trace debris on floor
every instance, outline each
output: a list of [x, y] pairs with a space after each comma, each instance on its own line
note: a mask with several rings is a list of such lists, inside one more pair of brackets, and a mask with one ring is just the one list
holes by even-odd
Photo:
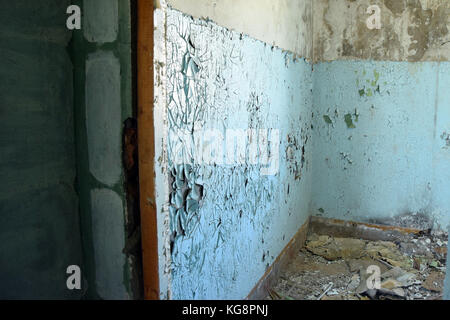
[[343, 238], [312, 234], [308, 236], [305, 246], [283, 271], [277, 284], [269, 290], [268, 299], [295, 300], [365, 300], [370, 299], [385, 300], [433, 300], [442, 298], [443, 284], [445, 276], [445, 267], [447, 251], [447, 234], [443, 232], [422, 232], [418, 234], [411, 234], [396, 241], [374, 241], [351, 238]]

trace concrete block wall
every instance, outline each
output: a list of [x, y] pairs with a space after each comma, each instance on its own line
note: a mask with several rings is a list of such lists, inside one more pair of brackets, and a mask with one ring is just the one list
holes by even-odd
[[[124, 190], [128, 187], [123, 160], [124, 127], [134, 123], [126, 120], [133, 117], [132, 80], [132, 0], [88, 0], [66, 1], [50, 0], [34, 1], [18, 0], [4, 5], [1, 12], [0, 53], [1, 61], [0, 103], [5, 122], [1, 130], [0, 175], [4, 182], [0, 198], [1, 241], [0, 252], [0, 298], [58, 299], [119, 299], [140, 298], [142, 283], [139, 273], [139, 243], [130, 239], [140, 239], [135, 212], [129, 212], [133, 205]], [[66, 286], [66, 268], [71, 265], [80, 265], [83, 278], [82, 290], [69, 291]], [[71, 3], [80, 6], [82, 14], [81, 30], [70, 31], [66, 27], [66, 10]]]
[[82, 9], [82, 29], [74, 31], [72, 46], [75, 74], [75, 103], [77, 150], [78, 190], [80, 198], [81, 229], [85, 262], [84, 272], [88, 285], [87, 298], [112, 299], [127, 299], [136, 297], [138, 293], [134, 292], [132, 275], [133, 261], [123, 252], [127, 238], [127, 205], [124, 185], [125, 181], [122, 159], [123, 128], [125, 120], [133, 116], [132, 107], [131, 6], [128, 0], [82, 0], [73, 2]]
[[70, 1], [61, 0], [19, 1], [2, 2], [0, 13], [0, 110], [2, 122], [0, 130], [0, 239], [0, 299], [80, 299], [82, 292], [66, 290], [67, 267], [71, 265], [82, 265], [82, 256], [76, 182], [72, 63], [67, 48], [72, 33], [65, 27], [65, 12]]

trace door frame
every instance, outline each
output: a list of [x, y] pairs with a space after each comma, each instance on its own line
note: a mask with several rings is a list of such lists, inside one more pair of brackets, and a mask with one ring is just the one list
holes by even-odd
[[154, 109], [154, 70], [153, 59], [154, 37], [154, 26], [153, 17], [154, 11], [153, 0], [137, 0], [137, 105], [139, 172], [140, 204], [142, 251], [143, 275], [144, 298], [148, 300], [159, 300], [160, 296], [158, 259], [157, 214], [155, 196], [155, 164], [154, 166], [155, 152]]

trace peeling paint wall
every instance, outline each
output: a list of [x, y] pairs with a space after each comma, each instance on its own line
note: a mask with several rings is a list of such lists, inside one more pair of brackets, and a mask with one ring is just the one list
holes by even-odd
[[[161, 278], [167, 290], [162, 296], [177, 299], [244, 298], [308, 217], [312, 166], [311, 122], [312, 118], [312, 69], [310, 64], [271, 46], [203, 20], [194, 19], [175, 10], [157, 10], [156, 39], [165, 44], [166, 64], [156, 61], [155, 69], [157, 112], [162, 116], [156, 124], [156, 132], [166, 132], [157, 136], [157, 180], [168, 187], [164, 192], [158, 187], [157, 204], [160, 222], [160, 257], [166, 257], [160, 262], [165, 272]], [[240, 135], [236, 140], [245, 143], [256, 139], [251, 130], [262, 130], [268, 134], [270, 152], [280, 151], [278, 169], [271, 175], [263, 175], [265, 164], [251, 162], [249, 156], [241, 163], [228, 163], [223, 153], [210, 163], [195, 161], [195, 148], [199, 146], [188, 141], [208, 129], [215, 130], [225, 137], [227, 129], [250, 130], [250, 136]], [[167, 27], [162, 29], [165, 18]], [[159, 38], [166, 31], [166, 37]]]
[[[220, 1], [185, 1], [168, 0], [170, 5], [194, 16], [213, 19], [200, 20], [186, 16], [160, 2], [156, 27], [158, 56], [155, 67], [157, 130], [157, 180], [160, 187], [157, 198], [160, 239], [160, 265], [165, 298], [243, 298], [310, 214], [359, 221], [377, 220], [407, 213], [423, 213], [434, 219], [436, 227], [446, 228], [450, 221], [449, 151], [450, 145], [449, 98], [449, 2], [440, 0], [381, 1], [322, 0], [298, 3], [306, 17], [299, 27], [291, 23], [284, 10], [291, 8], [288, 0], [270, 4], [262, 1], [254, 20], [249, 12], [255, 2], [226, 4]], [[196, 163], [197, 150], [190, 141], [200, 141], [196, 134], [204, 128], [217, 130], [225, 138], [227, 129], [258, 128], [279, 128], [281, 133], [279, 173], [274, 176], [262, 176], [256, 166], [247, 161], [244, 165], [230, 166], [221, 161], [209, 165]], [[368, 7], [373, 4], [381, 6], [381, 30], [369, 30], [366, 24]], [[315, 61], [313, 72], [310, 64], [249, 37], [246, 34]], [[263, 36], [254, 31], [261, 28], [261, 20], [278, 31]], [[283, 28], [290, 31], [291, 45], [281, 36]], [[284, 25], [277, 28], [277, 20], [285, 17]], [[310, 32], [310, 37], [299, 34], [299, 30]], [[215, 22], [234, 31], [217, 26]], [[248, 139], [243, 133], [240, 140]]]
[[163, 7], [154, 9], [154, 104], [155, 148], [155, 202], [157, 209], [158, 254], [160, 299], [171, 299], [171, 276], [170, 267], [171, 261], [169, 220], [168, 203], [170, 202], [169, 177], [167, 160], [168, 155], [167, 142], [168, 137], [167, 114], [167, 86], [166, 27], [166, 8], [163, 2]]
[[275, 1], [269, 0], [212, 0], [167, 0], [168, 4], [174, 8], [191, 15], [197, 18], [210, 19], [219, 25], [248, 35], [254, 38], [297, 54], [302, 57], [309, 59], [312, 57], [312, 3], [316, 0], [279, 0]]
[[450, 220], [450, 173], [449, 169], [450, 151], [446, 145], [445, 132], [449, 132], [450, 120], [449, 105], [450, 63], [425, 62], [417, 63], [402, 62], [336, 61], [315, 65], [314, 84], [314, 123], [315, 131], [313, 201], [312, 212], [329, 217], [363, 221], [411, 213], [422, 213], [432, 216], [444, 229]]
[[[316, 62], [314, 75], [315, 145], [314, 153], [315, 163], [313, 198], [313, 211], [326, 216], [368, 221], [366, 220], [417, 212], [423, 213], [433, 218], [438, 226], [445, 228], [450, 220], [449, 187], [447, 137], [449, 122], [448, 108], [450, 99], [448, 92], [450, 47], [450, 2], [443, 0], [399, 0], [359, 1], [341, 0], [337, 1], [319, 0], [314, 3], [314, 58]], [[381, 8], [381, 29], [369, 30], [366, 23], [368, 17], [367, 8], [374, 4]], [[320, 61], [333, 60], [328, 63]]]
[[[450, 225], [450, 155], [449, 151], [450, 97], [448, 89], [450, 85], [450, 3], [446, 0], [341, 0], [337, 1], [319, 0], [314, 2], [313, 12], [314, 30], [314, 138], [314, 172], [311, 213], [327, 217], [358, 221], [387, 222], [399, 215], [422, 214], [430, 218], [436, 228], [447, 229]], [[370, 30], [366, 25], [368, 5], [378, 5], [381, 10], [381, 28]], [[446, 295], [448, 299], [449, 285], [447, 276]]]
[[[338, 59], [365, 59], [399, 61], [448, 61], [450, 57], [450, 2], [445, 0], [316, 0], [313, 2], [314, 40], [314, 61], [332, 61]], [[381, 10], [381, 29], [368, 29], [366, 22], [370, 16], [367, 12], [367, 8], [372, 5], [378, 5]]]
[[[245, 0], [226, 1], [213, 0], [167, 0], [170, 6], [199, 18], [208, 18], [222, 26], [238, 31], [265, 42], [279, 47], [315, 61], [332, 61], [338, 59], [364, 59], [402, 61], [448, 61], [450, 57], [450, 2], [446, 0], [285, 0], [274, 1], [264, 0], [253, 1]], [[369, 30], [366, 24], [368, 17], [367, 8], [372, 5], [380, 6], [382, 29]]]

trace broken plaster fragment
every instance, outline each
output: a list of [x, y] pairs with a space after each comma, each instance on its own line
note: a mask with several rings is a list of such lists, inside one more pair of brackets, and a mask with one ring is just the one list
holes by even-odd
[[345, 259], [360, 258], [364, 253], [365, 241], [357, 239], [349, 238], [331, 238], [327, 236], [321, 236], [314, 240], [309, 240], [305, 248], [309, 251], [315, 254], [323, 257], [328, 260], [335, 260], [343, 258]]
[[445, 276], [442, 272], [436, 272], [434, 271], [430, 273], [430, 274], [422, 285], [425, 289], [436, 292], [442, 292], [443, 288], [443, 284]]
[[413, 263], [411, 259], [403, 255], [399, 250], [396, 244], [392, 242], [384, 241], [377, 241], [375, 242], [371, 242], [367, 244], [366, 252], [371, 258], [376, 259], [380, 259], [386, 262], [395, 267], [396, 266], [408, 271], [413, 269]]
[[398, 281], [394, 279], [391, 278], [387, 279], [381, 283], [381, 287], [386, 289], [391, 290], [396, 288], [400, 288], [402, 285], [403, 284]]

